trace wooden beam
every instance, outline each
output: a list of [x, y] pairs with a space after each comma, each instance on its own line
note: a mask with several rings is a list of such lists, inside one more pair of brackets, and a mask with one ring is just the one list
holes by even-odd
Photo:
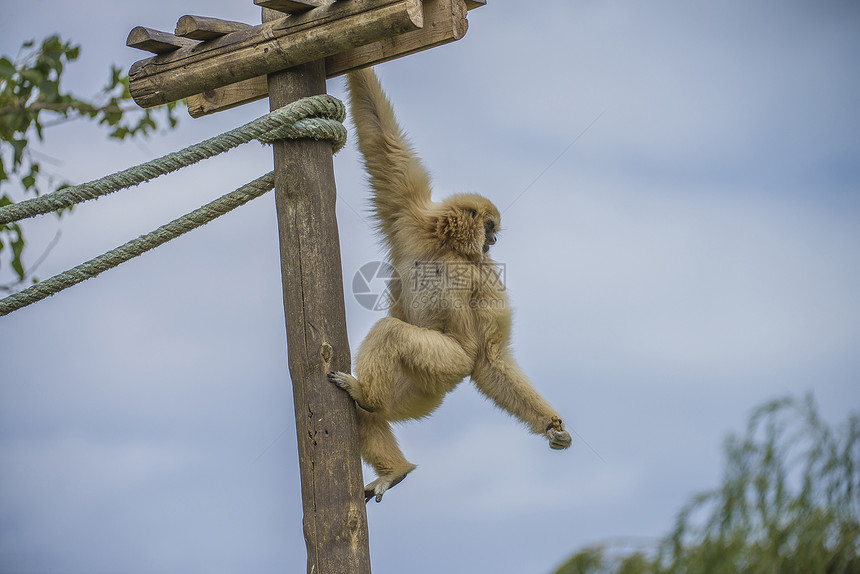
[[291, 14], [298, 14], [332, 2], [334, 0], [254, 0], [254, 4], [261, 7], [271, 9], [282, 13]]
[[[303, 522], [307, 553], [307, 573], [312, 574], [370, 574], [369, 543], [355, 405], [348, 395], [327, 381], [327, 374], [333, 370], [350, 371], [351, 365], [346, 323], [338, 230], [335, 208], [336, 192], [331, 143], [308, 139], [275, 141], [273, 145], [275, 177], [275, 205], [277, 213], [290, 377], [292, 381], [304, 516]], [[269, 75], [270, 106], [273, 110], [303, 97], [326, 92], [324, 63], [320, 60]], [[271, 10], [263, 10], [264, 21], [271, 16]]]
[[425, 0], [424, 5], [425, 24], [423, 28], [352, 49], [326, 58], [327, 77], [334, 77], [348, 72], [401, 57], [461, 39], [468, 30], [467, 11], [463, 0]]
[[337, 2], [296, 15], [292, 15], [220, 37], [213, 40], [134, 63], [129, 72], [129, 86], [132, 97], [143, 108], [170, 102], [226, 85], [319, 59], [388, 37], [419, 29], [423, 24], [421, 0], [352, 0], [348, 2]]
[[[351, 70], [370, 66], [457, 40], [465, 35], [468, 25], [464, 0], [424, 0], [424, 25], [421, 29], [388, 38], [326, 58], [326, 73], [328, 78], [335, 77]], [[187, 101], [189, 114], [195, 118], [231, 108], [267, 97], [267, 85], [264, 75], [188, 97]]]
[[168, 33], [140, 26], [132, 29], [128, 36], [126, 46], [158, 54], [165, 54], [173, 52], [185, 47], [189, 48], [197, 45], [199, 42], [181, 37]]
[[191, 117], [197, 118], [259, 100], [268, 96], [267, 76], [259, 76], [250, 79], [190, 96], [186, 100], [188, 112]]
[[251, 25], [239, 22], [230, 21], [214, 18], [189, 15], [185, 15], [178, 20], [175, 31], [175, 35], [181, 37], [204, 41], [213, 39], [224, 35], [251, 27]]
[[465, 0], [465, 3], [468, 10], [472, 10], [486, 5], [487, 0]]

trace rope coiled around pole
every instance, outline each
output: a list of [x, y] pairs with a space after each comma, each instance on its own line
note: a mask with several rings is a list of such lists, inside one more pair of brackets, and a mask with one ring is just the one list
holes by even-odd
[[81, 185], [67, 187], [51, 193], [0, 208], [0, 224], [5, 224], [58, 210], [154, 179], [234, 148], [253, 140], [269, 143], [279, 139], [311, 138], [331, 141], [335, 152], [342, 148], [346, 140], [346, 131], [342, 124], [345, 117], [345, 109], [342, 102], [331, 96], [321, 95], [302, 99], [283, 107], [244, 125], [173, 153]]
[[[267, 143], [282, 139], [310, 138], [331, 141], [334, 152], [342, 148], [346, 140], [346, 131], [342, 123], [345, 117], [345, 109], [340, 101], [330, 96], [324, 95], [302, 99], [238, 128], [166, 156], [86, 184], [63, 189], [48, 195], [0, 208], [0, 223], [6, 223], [57, 210], [146, 181], [231, 149], [254, 139]], [[274, 187], [274, 172], [269, 173], [153, 231], [75, 267], [0, 300], [0, 316], [6, 315], [101, 273], [205, 224], [247, 202], [266, 193]]]

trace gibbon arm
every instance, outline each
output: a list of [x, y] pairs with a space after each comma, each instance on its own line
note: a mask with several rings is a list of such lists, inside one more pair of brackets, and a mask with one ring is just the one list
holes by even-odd
[[559, 428], [554, 428], [553, 417], [558, 417], [556, 412], [531, 384], [514, 360], [509, 351], [504, 350], [494, 359], [483, 358], [479, 360], [472, 375], [472, 379], [478, 389], [497, 405], [525, 423], [533, 433], [546, 435], [552, 449], [561, 449], [568, 448], [572, 441], [570, 434], [559, 424]]
[[351, 102], [352, 118], [357, 130], [359, 149], [364, 158], [364, 162], [374, 194], [373, 200], [377, 218], [386, 236], [390, 239], [396, 230], [395, 221], [402, 217], [410, 217], [428, 206], [431, 200], [430, 176], [406, 139], [395, 117], [393, 109], [372, 69], [365, 69], [348, 73], [347, 78]]

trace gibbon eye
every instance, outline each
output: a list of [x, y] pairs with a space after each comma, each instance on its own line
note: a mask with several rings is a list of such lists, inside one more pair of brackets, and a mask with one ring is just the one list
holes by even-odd
[[468, 209], [467, 208], [467, 213], [472, 217], [476, 217], [477, 215], [477, 211], [474, 209], [470, 209], [472, 208]]

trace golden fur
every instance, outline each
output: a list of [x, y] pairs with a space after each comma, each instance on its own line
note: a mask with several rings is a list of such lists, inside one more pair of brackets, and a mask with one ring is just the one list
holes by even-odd
[[547, 436], [552, 448], [567, 448], [572, 440], [560, 423], [553, 426], [554, 411], [532, 386], [514, 361], [510, 348], [511, 314], [498, 272], [488, 253], [500, 224], [500, 211], [486, 198], [473, 194], [454, 195], [437, 204], [431, 200], [430, 177], [406, 140], [373, 70], [367, 69], [348, 74], [352, 116], [373, 194], [375, 219], [388, 247], [390, 262], [401, 279], [393, 288], [390, 316], [382, 319], [373, 327], [357, 352], [354, 377], [345, 373], [331, 373], [331, 381], [348, 391], [357, 403], [362, 456], [380, 476], [365, 488], [367, 498], [375, 496], [378, 502], [386, 490], [401, 481], [415, 466], [404, 459], [388, 422], [427, 416], [440, 405], [445, 395], [468, 376], [482, 393], [526, 424], [532, 432]]

